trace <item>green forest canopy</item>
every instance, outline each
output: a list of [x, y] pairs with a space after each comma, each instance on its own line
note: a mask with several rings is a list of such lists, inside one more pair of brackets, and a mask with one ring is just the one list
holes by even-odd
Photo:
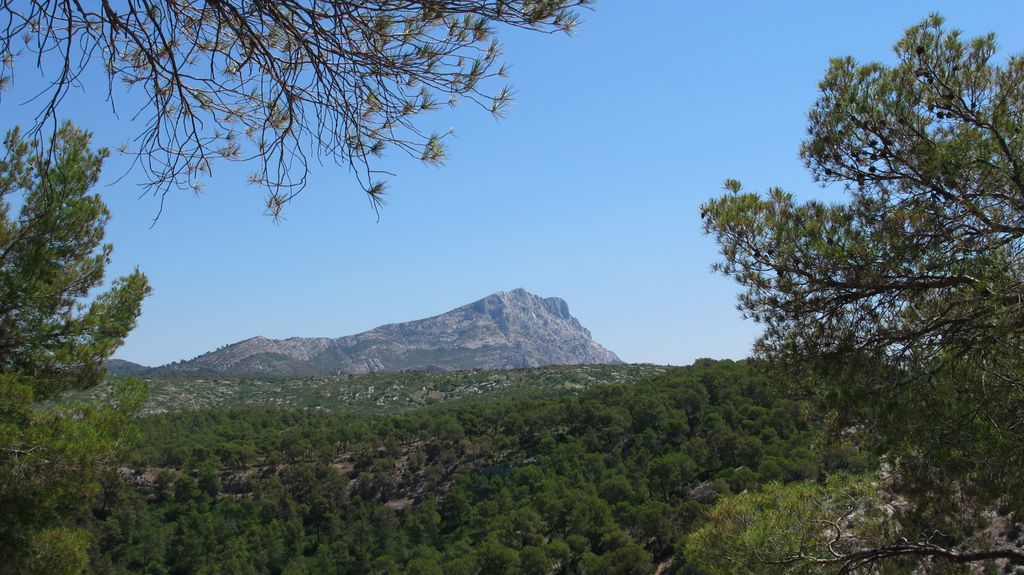
[[140, 422], [143, 440], [131, 459], [137, 474], [111, 475], [89, 524], [97, 540], [91, 564], [97, 573], [551, 573], [652, 573], [656, 564], [673, 559], [682, 566], [680, 539], [718, 496], [745, 491], [769, 481], [817, 480], [837, 469], [868, 470], [869, 462], [849, 445], [815, 450], [816, 428], [806, 403], [780, 398], [748, 362], [703, 361], [633, 385], [600, 385], [573, 397], [473, 405], [445, 411], [423, 410], [404, 416], [357, 418], [344, 414], [257, 409], [201, 411], [147, 417]]

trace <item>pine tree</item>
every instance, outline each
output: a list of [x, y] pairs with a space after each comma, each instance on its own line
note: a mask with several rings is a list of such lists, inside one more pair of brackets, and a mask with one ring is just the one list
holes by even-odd
[[739, 308], [766, 327], [756, 351], [795, 392], [815, 397], [835, 430], [882, 455], [890, 470], [888, 488], [913, 505], [899, 543], [850, 551], [850, 558], [879, 560], [900, 556], [963, 562], [997, 559], [1024, 564], [1024, 552], [1016, 548], [988, 549], [999, 542], [984, 541], [988, 513], [998, 507], [1008, 522], [1020, 523], [1024, 499], [1024, 299], [1024, 55], [998, 60], [994, 35], [966, 40], [935, 15], [909, 30], [895, 48], [897, 64], [859, 64], [851, 58], [834, 59], [820, 87], [820, 97], [810, 113], [809, 137], [800, 152], [817, 180], [847, 190], [847, 203], [798, 202], [793, 195], [774, 188], [765, 196], [742, 192], [738, 181], [726, 181], [729, 193], [702, 206], [706, 231], [716, 237], [724, 259], [716, 267], [743, 285]]
[[114, 281], [108, 290], [95, 294], [94, 290], [102, 285], [112, 246], [102, 243], [109, 212], [98, 195], [88, 193], [98, 178], [106, 150], [90, 151], [90, 135], [65, 123], [55, 132], [47, 150], [22, 136], [16, 128], [4, 137], [5, 154], [0, 160], [0, 457], [0, 564], [11, 573], [79, 573], [85, 563], [88, 538], [69, 521], [90, 502], [98, 487], [98, 476], [132, 439], [124, 420], [140, 403], [144, 391], [139, 382], [120, 382], [111, 405], [53, 403], [64, 391], [94, 387], [104, 379], [104, 363], [133, 328], [149, 288], [145, 276], [138, 271]]

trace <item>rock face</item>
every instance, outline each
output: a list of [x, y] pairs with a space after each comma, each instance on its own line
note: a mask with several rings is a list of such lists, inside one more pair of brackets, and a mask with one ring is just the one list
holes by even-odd
[[617, 356], [593, 341], [590, 333], [569, 312], [567, 303], [559, 298], [541, 298], [520, 288], [509, 292], [498, 292], [478, 301], [434, 317], [405, 323], [385, 325], [363, 333], [339, 338], [291, 338], [282, 340], [254, 337], [202, 355], [192, 360], [155, 368], [151, 373], [158, 375], [177, 375], [300, 376], [409, 370], [499, 369], [553, 365], [621, 363]]

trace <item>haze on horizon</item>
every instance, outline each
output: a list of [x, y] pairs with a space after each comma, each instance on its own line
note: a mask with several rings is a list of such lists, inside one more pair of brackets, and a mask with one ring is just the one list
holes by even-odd
[[[484, 111], [467, 106], [421, 116], [425, 131], [454, 129], [448, 163], [436, 170], [392, 152], [381, 167], [396, 173], [379, 220], [350, 175], [334, 167], [317, 167], [307, 189], [287, 207], [281, 223], [262, 216], [262, 191], [245, 185], [245, 167], [218, 165], [202, 197], [171, 193], [159, 220], [151, 227], [160, 202], [137, 186], [142, 177], [115, 154], [108, 162], [100, 190], [114, 215], [106, 238], [115, 245], [111, 279], [140, 266], [155, 287], [137, 327], [115, 357], [157, 366], [257, 335], [275, 338], [349, 335], [379, 326], [433, 316], [496, 292], [521, 287], [542, 297], [561, 297], [597, 341], [626, 361], [684, 365], [699, 357], [738, 358], [746, 356], [760, 328], [738, 316], [733, 282], [710, 272], [716, 246], [701, 234], [698, 204], [721, 192], [721, 181], [732, 176], [754, 191], [777, 185], [804, 196], [832, 197], [813, 183], [796, 155], [819, 80], [831, 57], [853, 55], [859, 60], [893, 61], [889, 48], [902, 31], [936, 10], [969, 36], [996, 32], [1003, 54], [1024, 52], [1024, 5], [1012, 2], [865, 2], [843, 5], [799, 2], [778, 6], [740, 2], [689, 6], [670, 0], [634, 4], [600, 1], [573, 38], [500, 30], [517, 95], [509, 116], [497, 123]], [[65, 117], [95, 132], [94, 144], [114, 148], [133, 137], [131, 99], [120, 99], [119, 117], [110, 114], [105, 82], [96, 74], [64, 106]], [[28, 100], [41, 81], [30, 72], [18, 77], [0, 102], [4, 128], [31, 122], [36, 110]]]

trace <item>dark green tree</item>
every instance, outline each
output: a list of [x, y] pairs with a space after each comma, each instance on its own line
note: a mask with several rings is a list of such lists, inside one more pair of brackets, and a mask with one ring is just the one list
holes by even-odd
[[68, 390], [90, 388], [103, 380], [105, 362], [132, 329], [149, 288], [145, 276], [138, 271], [114, 281], [106, 292], [92, 292], [102, 284], [112, 247], [101, 242], [109, 214], [100, 197], [88, 192], [97, 181], [106, 150], [90, 151], [90, 135], [64, 123], [55, 133], [46, 150], [22, 137], [17, 128], [6, 135], [0, 165], [0, 459], [0, 565], [13, 574], [80, 572], [88, 544], [86, 534], [67, 522], [88, 505], [99, 486], [98, 476], [132, 438], [124, 420], [141, 401], [141, 383], [119, 383], [113, 405], [65, 404], [56, 407], [40, 405]]
[[[85, 80], [84, 70], [91, 64], [101, 63], [111, 83], [136, 86], [148, 96], [147, 118], [133, 148], [123, 150], [135, 157], [155, 190], [165, 192], [173, 186], [199, 188], [215, 160], [257, 161], [249, 181], [268, 188], [267, 210], [274, 214], [306, 184], [310, 156], [351, 168], [372, 201], [380, 203], [384, 187], [381, 171], [371, 164], [390, 147], [437, 166], [445, 161], [445, 133], [432, 133], [417, 126], [416, 115], [466, 100], [497, 116], [504, 114], [512, 98], [511, 88], [487, 80], [507, 76], [494, 30], [500, 26], [547, 32], [571, 32], [578, 23], [580, 9], [592, 0], [434, 0], [415, 2], [400, 0], [286, 0], [274, 2], [129, 0], [117, 3], [70, 3], [51, 0], [0, 4], [0, 88], [23, 66], [37, 66], [52, 82], [40, 114], [40, 126], [55, 117], [69, 90]], [[93, 90], [111, 90], [106, 82]]]
[[1024, 493], [1024, 347], [1024, 56], [998, 59], [993, 35], [967, 40], [933, 16], [908, 30], [895, 47], [895, 64], [860, 64], [849, 58], [834, 59], [820, 86], [820, 95], [809, 116], [809, 136], [800, 151], [816, 180], [847, 192], [847, 203], [798, 202], [793, 195], [774, 188], [765, 196], [741, 192], [738, 181], [726, 181], [729, 193], [702, 206], [706, 231], [716, 237], [724, 257], [716, 268], [744, 286], [739, 308], [766, 328], [755, 350], [795, 392], [815, 397], [835, 429], [884, 455], [891, 470], [888, 487], [910, 501], [900, 546], [850, 550], [851, 557], [936, 559], [962, 562], [996, 558], [1024, 564], [1024, 551], [986, 540], [986, 511], [999, 507], [1011, 524], [1019, 522]]

